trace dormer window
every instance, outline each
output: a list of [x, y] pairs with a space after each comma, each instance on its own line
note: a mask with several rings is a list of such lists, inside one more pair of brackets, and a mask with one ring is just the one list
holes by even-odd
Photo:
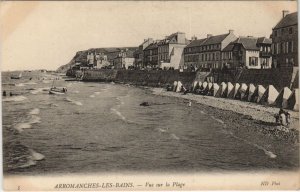
[[291, 26], [289, 29], [289, 34], [293, 34], [293, 28]]

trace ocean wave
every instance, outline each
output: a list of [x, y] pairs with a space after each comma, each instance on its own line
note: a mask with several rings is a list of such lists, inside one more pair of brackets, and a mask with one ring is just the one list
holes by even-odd
[[45, 84], [48, 84], [52, 82], [48, 80], [47, 80], [45, 80], [41, 81]]
[[7, 97], [2, 99], [2, 101], [6, 102], [10, 102], [13, 101], [18, 102], [23, 101], [27, 99], [25, 96], [10, 96], [12, 97]]
[[35, 82], [28, 82], [24, 83], [24, 85], [34, 85], [38, 83]]
[[29, 153], [30, 153], [27, 157], [26, 159], [28, 160], [23, 164], [18, 166], [18, 168], [27, 168], [33, 166], [35, 166], [37, 163], [37, 161], [40, 161], [44, 159], [45, 157], [44, 155], [35, 151], [31, 149], [29, 149]]
[[94, 94], [98, 95], [102, 92], [94, 92]]
[[31, 115], [38, 115], [40, 113], [40, 109], [39, 108], [35, 108], [33, 109], [28, 113]]
[[222, 122], [222, 120], [217, 118], [213, 116], [211, 116], [211, 118], [218, 122], [222, 124], [225, 124], [223, 120]]
[[180, 138], [173, 133], [171, 134], [171, 138], [176, 139], [174, 140], [179, 140]]
[[32, 114], [31, 118], [28, 123], [30, 124], [34, 124], [42, 122], [40, 120], [42, 119], [40, 117], [33, 115]]
[[166, 129], [164, 129], [158, 128], [158, 131], [162, 133], [164, 133], [168, 132], [168, 128]]
[[94, 98], [96, 96], [94, 95], [90, 95], [91, 98]]
[[30, 91], [31, 94], [37, 94], [41, 92], [42, 92], [42, 88], [38, 88], [38, 89]]
[[242, 141], [247, 144], [252, 146], [258, 149], [263, 151], [265, 154], [266, 155], [271, 158], [272, 158], [272, 159], [277, 157], [277, 155], [261, 146], [260, 146], [257, 144], [251, 142], [245, 139], [239, 137], [235, 135], [230, 131], [227, 130], [226, 132], [236, 139]]
[[121, 105], [124, 105], [125, 104], [122, 100], [121, 98], [123, 97], [117, 97], [116, 99], [120, 102]]
[[30, 123], [26, 122], [27, 123], [19, 123], [14, 126], [14, 128], [20, 132], [22, 132], [24, 128], [25, 129], [30, 129], [32, 127]]
[[126, 121], [126, 117], [122, 115], [122, 113], [116, 109], [115, 108], [111, 108], [111, 111], [121, 118], [122, 120]]
[[82, 103], [78, 101], [73, 100], [67, 97], [66, 100], [67, 101], [79, 106], [82, 106]]
[[32, 160], [33, 159], [28, 159], [27, 162], [17, 167], [20, 168], [25, 168], [30, 167], [36, 165], [36, 161]]
[[29, 149], [30, 154], [30, 158], [35, 161], [39, 161], [44, 159], [46, 157], [44, 155], [35, 151], [31, 149]]
[[25, 86], [26, 85], [22, 83], [19, 83], [14, 86], [21, 87]]

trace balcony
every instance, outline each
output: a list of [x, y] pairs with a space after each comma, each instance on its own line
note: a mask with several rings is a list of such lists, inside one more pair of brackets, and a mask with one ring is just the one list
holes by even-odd
[[269, 57], [267, 58], [271, 57], [271, 52], [260, 52], [259, 56], [262, 57]]

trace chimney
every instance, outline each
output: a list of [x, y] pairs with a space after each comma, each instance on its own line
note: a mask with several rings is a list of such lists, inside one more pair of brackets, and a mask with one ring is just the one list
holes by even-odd
[[207, 38], [209, 38], [213, 36], [212, 34], [207, 34]]
[[195, 35], [191, 37], [192, 42], [193, 40], [197, 40], [197, 37]]
[[288, 10], [287, 10], [283, 10], [282, 12], [283, 18], [290, 13], [289, 12]]
[[235, 33], [234, 32], [234, 30], [230, 29], [229, 32], [231, 34]]

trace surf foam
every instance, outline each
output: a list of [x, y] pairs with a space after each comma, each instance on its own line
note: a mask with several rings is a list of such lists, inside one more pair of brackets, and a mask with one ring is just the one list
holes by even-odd
[[27, 99], [25, 96], [10, 96], [12, 97], [7, 97], [1, 100], [5, 102], [9, 102], [13, 101], [18, 102], [23, 101]]
[[67, 101], [79, 106], [82, 106], [82, 103], [78, 101], [73, 100], [67, 97], [66, 99]]
[[126, 119], [126, 117], [122, 115], [123, 114], [116, 109], [115, 108], [111, 108], [111, 111], [117, 115], [123, 120], [125, 121]]
[[28, 113], [31, 115], [38, 115], [40, 113], [40, 109], [39, 108], [35, 108], [33, 109]]

